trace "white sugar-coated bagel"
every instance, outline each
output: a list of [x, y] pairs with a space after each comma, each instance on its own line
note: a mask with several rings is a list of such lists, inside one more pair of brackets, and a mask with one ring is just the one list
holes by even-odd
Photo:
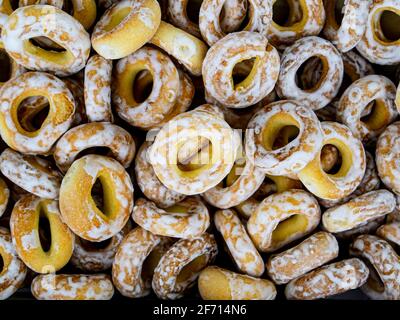
[[234, 211], [230, 210], [218, 210], [214, 216], [214, 222], [217, 229], [221, 234], [236, 265], [239, 271], [243, 272], [251, 276], [257, 277], [261, 277], [265, 270], [263, 259], [258, 252], [240, 219]]
[[124, 0], [115, 4], [106, 11], [97, 23], [94, 28], [91, 38], [92, 45], [95, 51], [103, 57], [107, 59], [121, 59], [136, 51], [152, 38], [160, 25], [161, 17], [160, 6], [156, 0]]
[[[220, 16], [224, 6], [225, 0], [204, 0], [202, 2], [199, 14], [199, 26], [201, 34], [207, 43], [211, 46], [226, 35], [220, 23]], [[272, 19], [272, 1], [252, 0], [248, 0], [249, 13], [249, 21], [244, 30], [262, 34], [266, 34], [270, 26]]]
[[112, 62], [98, 55], [93, 55], [88, 61], [85, 68], [84, 91], [85, 104], [87, 117], [90, 122], [113, 122], [113, 116], [111, 108], [111, 93], [112, 71]]
[[400, 185], [398, 177], [400, 173], [398, 165], [397, 166], [400, 156], [400, 122], [395, 122], [387, 127], [383, 133], [379, 137], [376, 147], [376, 163], [378, 171], [379, 176], [382, 182], [391, 190], [398, 195], [400, 194]]
[[75, 241], [74, 250], [70, 262], [74, 266], [81, 270], [88, 272], [99, 272], [107, 270], [111, 268], [114, 260], [115, 255], [124, 237], [128, 234], [132, 227], [132, 225], [129, 220], [128, 222], [122, 230], [114, 236], [108, 240], [106, 240], [106, 246], [98, 248], [94, 243], [85, 240], [75, 236]]
[[345, 203], [356, 197], [364, 194], [371, 191], [379, 189], [380, 181], [374, 159], [370, 152], [366, 151], [366, 170], [363, 178], [356, 190], [348, 196], [335, 200], [319, 199], [319, 203], [324, 207], [328, 208]]
[[315, 270], [289, 282], [285, 289], [285, 295], [287, 299], [294, 300], [311, 300], [324, 298], [345, 292], [354, 289], [358, 288], [364, 284], [368, 279], [369, 271], [366, 265], [360, 260], [356, 258], [352, 258], [330, 264]]
[[[391, 123], [397, 118], [398, 114], [395, 104], [396, 87], [391, 80], [383, 76], [377, 75], [369, 75], [354, 82], [347, 88], [340, 99], [337, 111], [338, 118], [341, 122], [349, 127], [355, 137], [361, 140], [366, 141], [376, 137]], [[364, 114], [365, 109], [371, 104], [369, 103], [374, 103], [374, 106], [367, 118]]]
[[351, 0], [345, 1], [342, 8], [343, 17], [339, 25], [336, 15], [335, 7], [337, 2], [334, 0], [325, 0], [326, 22], [323, 31], [324, 36], [329, 40], [342, 52], [347, 52], [356, 46], [361, 39], [365, 31], [370, 7], [374, 0]]
[[[8, 53], [16, 62], [29, 69], [41, 71], [50, 71], [62, 76], [70, 75], [83, 69], [89, 56], [91, 46], [89, 35], [81, 24], [67, 13], [53, 6], [45, 5], [33, 5], [19, 8], [12, 13], [2, 29], [2, 40]], [[43, 49], [31, 43], [29, 39], [42, 36], [48, 38], [66, 50], [58, 52]]]
[[[73, 252], [75, 236], [68, 227], [62, 220], [57, 201], [39, 198], [33, 195], [28, 195], [21, 198], [15, 205], [12, 211], [10, 222], [10, 228], [16, 250], [19, 256], [29, 268], [38, 273], [49, 273], [57, 271], [64, 267], [69, 261]], [[50, 231], [50, 236], [47, 240], [48, 250], [45, 246], [40, 234], [40, 224], [39, 220], [41, 217], [47, 219]]]
[[400, 245], [400, 222], [398, 221], [392, 221], [394, 222], [387, 223], [381, 226], [376, 230], [376, 234], [390, 243], [392, 243], [398, 246]]
[[[279, 72], [280, 61], [278, 52], [275, 48], [269, 45], [267, 39], [259, 33], [246, 31], [242, 31], [227, 35], [212, 46], [208, 51], [203, 64], [203, 80], [207, 94], [225, 106], [235, 108], [241, 108], [250, 106], [256, 104], [269, 94], [273, 89], [278, 78]], [[238, 84], [234, 84], [232, 78], [232, 73], [235, 65], [244, 60], [254, 59], [254, 63], [248, 76]]]
[[152, 286], [153, 290], [160, 299], [169, 299], [173, 300], [181, 298], [187, 290], [195, 284], [201, 270], [214, 261], [218, 251], [217, 244], [213, 235], [206, 233], [199, 237], [192, 239], [180, 239], [163, 255], [155, 269], [152, 281]]
[[[191, 20], [188, 16], [188, 11], [187, 11], [189, 0], [168, 0], [168, 16], [173, 24], [179, 28], [191, 34], [196, 37], [201, 38], [201, 35], [199, 25]], [[232, 32], [238, 29], [246, 16], [247, 10], [247, 0], [224, 0], [223, 7], [221, 12], [222, 18], [221, 24], [222, 30], [228, 32]]]
[[[166, 187], [180, 193], [188, 195], [198, 194], [212, 188], [222, 181], [231, 170], [237, 157], [238, 150], [241, 143], [238, 132], [234, 131], [227, 123], [212, 111], [208, 112], [203, 109], [195, 109], [195, 110], [180, 114], [174, 118], [159, 131], [153, 144], [148, 152], [149, 160], [152, 165], [156, 175]], [[177, 155], [183, 142], [193, 139], [198, 139], [201, 137], [207, 139], [211, 142], [210, 158], [205, 165], [198, 169], [187, 171], [181, 170], [178, 165]]]
[[194, 238], [199, 236], [206, 231], [210, 224], [210, 219], [208, 209], [199, 197], [186, 197], [185, 199], [169, 208], [163, 209], [157, 207], [154, 203], [143, 198], [138, 199], [135, 203], [132, 214], [132, 218], [138, 225], [156, 235], [178, 238]]
[[[322, 145], [323, 138], [323, 134], [320, 123], [315, 114], [312, 110], [295, 101], [279, 101], [268, 105], [258, 111], [249, 122], [245, 135], [245, 142], [246, 156], [255, 163], [254, 164], [268, 174], [275, 175], [285, 175], [298, 172], [304, 168], [315, 156]], [[274, 143], [282, 129], [288, 126], [296, 126], [299, 130], [297, 137], [287, 144], [277, 149], [273, 149]]]
[[382, 216], [374, 220], [372, 220], [358, 227], [345, 231], [337, 233], [335, 233], [335, 237], [338, 239], [347, 240], [352, 240], [358, 236], [364, 234], [374, 234], [380, 226], [382, 226], [385, 222], [387, 216]]
[[80, 152], [86, 149], [94, 147], [107, 147], [111, 152], [111, 156], [118, 160], [126, 169], [133, 160], [136, 149], [135, 142], [131, 134], [124, 129], [116, 125], [105, 122], [92, 122], [75, 127], [66, 132], [58, 141], [54, 149], [53, 155], [58, 167], [65, 173], [74, 161]]
[[302, 190], [293, 189], [284, 192], [273, 194], [263, 200], [251, 216], [247, 222], [247, 229], [250, 236], [256, 246], [260, 251], [267, 252], [272, 252], [312, 232], [318, 226], [321, 217], [321, 213], [319, 205], [316, 199], [309, 193]]
[[61, 173], [51, 167], [51, 163], [44, 159], [38, 157], [25, 155], [19, 153], [7, 147], [0, 156], [0, 169], [3, 175], [20, 187], [25, 190], [40, 197], [48, 199], [58, 199], [62, 177]]
[[158, 207], [163, 208], [170, 207], [183, 200], [186, 196], [165, 187], [157, 177], [151, 164], [149, 163], [147, 153], [148, 150], [151, 145], [151, 142], [145, 141], [141, 146], [136, 156], [135, 161], [135, 171], [136, 181], [140, 189], [147, 198], [155, 203]]
[[157, 46], [165, 51], [173, 57], [189, 71], [193, 76], [201, 76], [203, 62], [208, 49], [207, 45], [203, 41], [180, 29], [168, 23], [161, 21], [160, 27], [158, 28], [156, 33], [150, 41], [150, 43]]
[[109, 275], [101, 274], [93, 274], [89, 275], [79, 274], [49, 274], [47, 275], [40, 275], [34, 278], [31, 285], [31, 291], [33, 296], [38, 300], [110, 300], [114, 294], [114, 288]]
[[[116, 106], [116, 110], [120, 117], [132, 125], [143, 128], [148, 128], [156, 125], [165, 119], [175, 105], [178, 97], [181, 83], [180, 82], [178, 70], [170, 58], [159, 50], [149, 47], [144, 47], [125, 58], [119, 60], [115, 68], [115, 77], [113, 97], [113, 101]], [[132, 90], [132, 88], [139, 73], [146, 70], [150, 72], [153, 78], [153, 84], [151, 92], [147, 98], [142, 102], [138, 102]]]
[[[65, 84], [59, 79], [54, 76], [47, 73], [35, 72], [27, 72], [9, 81], [1, 88], [0, 107], [0, 133], [3, 139], [9, 146], [18, 151], [30, 154], [44, 154], [48, 153], [53, 145], [62, 134], [67, 131], [73, 120], [75, 109], [75, 102], [72, 94]], [[17, 115], [19, 105], [24, 99], [36, 95], [40, 95], [46, 97], [49, 102], [49, 113], [39, 129], [32, 131], [25, 130], [19, 121]]]
[[334, 122], [322, 122], [322, 128], [324, 133], [323, 146], [331, 144], [336, 147], [340, 152], [342, 161], [338, 171], [333, 173], [325, 172], [322, 167], [320, 157], [320, 152], [316, 155], [315, 159], [308, 163], [306, 167], [298, 173], [298, 177], [307, 189], [315, 195], [321, 198], [329, 200], [336, 200], [349, 195], [358, 187], [364, 176], [366, 168], [366, 158], [364, 148], [360, 140], [356, 139], [348, 128], [341, 124]]
[[[382, 14], [386, 11], [390, 11], [396, 15], [400, 15], [400, 8], [397, 0], [374, 0], [370, 8], [365, 31], [361, 40], [357, 46], [357, 50], [367, 59], [372, 63], [384, 65], [394, 65], [400, 63], [400, 40], [397, 38], [394, 40], [389, 39], [382, 29]], [[393, 22], [390, 26], [395, 34], [398, 29], [398, 25]]]
[[237, 159], [235, 164], [225, 180], [225, 186], [220, 184], [213, 188], [208, 190], [202, 195], [207, 202], [218, 208], [225, 209], [233, 207], [241, 203], [246, 200], [256, 192], [264, 181], [265, 174], [250, 161], [244, 157], [244, 158]]
[[361, 235], [355, 239], [350, 248], [350, 254], [366, 260], [372, 266], [370, 272], [370, 277], [365, 285], [361, 289], [366, 295], [375, 300], [400, 300], [400, 258], [389, 243], [373, 235]]
[[19, 258], [12, 242], [12, 238], [10, 232], [6, 228], [0, 227], [0, 256], [3, 262], [2, 270], [0, 273], [0, 300], [4, 300], [8, 298], [14, 294], [22, 285], [27, 273], [27, 269], [24, 263]]
[[[287, 13], [285, 8], [278, 8], [277, 11], [281, 11], [285, 10], [284, 14], [288, 16], [288, 17], [284, 24], [278, 23], [273, 20], [267, 34], [268, 38], [275, 47], [282, 50], [286, 47], [293, 44], [298, 39], [308, 36], [318, 35], [324, 26], [325, 20], [325, 12], [322, 0], [308, 0], [294, 1], [287, 1], [289, 11]], [[276, 0], [270, 1], [274, 4], [280, 4]]]
[[124, 296], [132, 298], [137, 298], [149, 295], [151, 291], [151, 283], [154, 270], [160, 259], [172, 244], [172, 239], [155, 235], [148, 231], [140, 227], [136, 227], [124, 238], [116, 253], [112, 268], [112, 276], [113, 282], [118, 291]]
[[267, 260], [266, 268], [271, 279], [277, 284], [284, 284], [298, 277], [303, 275], [312, 270], [321, 266], [337, 257], [339, 252], [339, 247], [336, 238], [331, 234], [327, 232], [317, 232], [296, 246], [280, 253], [272, 256]]
[[200, 274], [198, 282], [198, 286], [200, 294], [203, 300], [274, 300], [277, 293], [275, 286], [272, 282], [266, 279], [261, 279], [237, 273], [214, 266], [211, 266], [204, 269]]
[[19, 6], [20, 7], [38, 4], [44, 5], [46, 4], [54, 6], [61, 9], [63, 5], [64, 0], [19, 0], [18, 4]]
[[372, 220], [374, 220], [391, 212], [395, 209], [396, 203], [395, 196], [390, 191], [384, 190], [376, 190], [364, 194], [351, 200], [344, 204], [331, 208], [324, 212], [322, 219], [323, 226], [327, 231], [335, 233], [349, 230], [360, 226]]
[[[343, 61], [339, 52], [328, 40], [313, 36], [298, 39], [292, 46], [286, 48], [281, 58], [281, 65], [279, 77], [276, 86], [277, 93], [282, 98], [297, 100], [306, 106], [314, 110], [320, 109], [324, 107], [335, 97], [338, 92], [342, 82], [344, 70]], [[304, 90], [299, 87], [296, 82], [296, 75], [298, 70], [302, 64], [312, 57], [318, 57], [322, 60], [323, 68], [322, 73], [318, 82], [310, 89]]]
[[[60, 210], [64, 221], [75, 234], [84, 239], [89, 241], [98, 242], [108, 239], [120, 232], [127, 222], [133, 207], [133, 189], [132, 182], [128, 174], [122, 165], [117, 161], [111, 158], [99, 155], [89, 154], [75, 161], [69, 169], [63, 179], [60, 190]], [[91, 191], [93, 186], [97, 180], [100, 180], [103, 188], [104, 198], [103, 211], [98, 208], [92, 196]]]

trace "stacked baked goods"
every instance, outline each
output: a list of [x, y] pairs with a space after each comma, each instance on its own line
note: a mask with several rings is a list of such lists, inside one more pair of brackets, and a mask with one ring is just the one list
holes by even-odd
[[186, 296], [226, 300], [317, 299], [333, 297], [356, 288], [372, 299], [400, 300], [400, 183], [396, 182], [400, 167], [400, 0], [99, 0], [19, 0], [0, 0], [0, 136], [0, 300], [28, 290], [38, 300], [105, 300], [117, 296], [139, 298], [151, 295], [160, 299], [177, 299]]

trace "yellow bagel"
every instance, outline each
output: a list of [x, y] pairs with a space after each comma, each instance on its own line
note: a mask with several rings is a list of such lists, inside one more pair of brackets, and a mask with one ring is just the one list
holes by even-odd
[[92, 45], [96, 52], [107, 59], [119, 59], [125, 57], [134, 52], [141, 47], [153, 37], [159, 26], [161, 19], [161, 13], [159, 3], [155, 0], [125, 0], [116, 4], [108, 9], [101, 18], [99, 22], [95, 25], [92, 35]]
[[[117, 234], [124, 226], [127, 222], [133, 207], [133, 188], [132, 183], [128, 174], [119, 162], [109, 157], [94, 155], [87, 155], [74, 162], [67, 172], [62, 182], [60, 190], [60, 208], [63, 219], [73, 232], [83, 239], [91, 241], [98, 242], [108, 239]], [[92, 189], [97, 179], [99, 179], [103, 187], [104, 199], [104, 204], [102, 210], [98, 208], [91, 194]]]
[[[28, 195], [21, 198], [15, 205], [11, 215], [10, 226], [15, 245], [16, 250], [19, 256], [29, 268], [38, 273], [43, 273], [54, 272], [59, 270], [67, 264], [72, 255], [74, 244], [74, 236], [67, 226], [61, 219], [57, 201], [42, 199], [32, 195]], [[50, 247], [45, 248], [40, 235], [43, 231], [40, 227], [40, 218], [46, 218], [50, 226], [50, 245], [47, 243], [49, 239], [44, 240], [45, 245]]]
[[202, 73], [202, 64], [208, 49], [207, 45], [203, 41], [180, 29], [175, 27], [174, 26], [163, 21], [161, 23], [157, 31], [154, 36], [149, 42], [159, 47], [178, 60], [178, 62], [184, 65], [190, 73], [196, 76], [200, 76]]

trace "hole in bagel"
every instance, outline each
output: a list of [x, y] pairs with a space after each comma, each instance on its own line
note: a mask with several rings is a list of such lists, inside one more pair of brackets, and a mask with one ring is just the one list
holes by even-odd
[[340, 26], [342, 22], [344, 15], [343, 10], [345, 2], [345, 0], [336, 0], [335, 2], [335, 6], [334, 10], [335, 20], [337, 24], [338, 25]]
[[275, 229], [272, 234], [271, 243], [276, 244], [281, 242], [288, 238], [292, 234], [306, 230], [308, 224], [307, 219], [304, 215], [300, 214], [296, 214], [291, 216], [286, 219], [282, 220]]
[[50, 107], [49, 102], [47, 98], [43, 96], [34, 96], [26, 98], [22, 101], [18, 107], [17, 112], [18, 121], [21, 126], [25, 131], [30, 132], [34, 132], [40, 129], [47, 117], [50, 111]]
[[376, 33], [380, 40], [387, 43], [395, 42], [400, 39], [400, 14], [393, 11], [388, 10], [384, 10], [380, 15], [379, 22], [379, 26], [381, 27], [377, 29], [381, 31]]
[[0, 67], [1, 71], [0, 76], [0, 82], [5, 82], [9, 80], [11, 76], [12, 68], [11, 64], [11, 60], [9, 56], [5, 50], [1, 49], [0, 50]]
[[300, 1], [288, 0], [276, 0], [273, 5], [273, 21], [276, 25], [284, 27], [289, 27], [299, 22], [303, 19], [303, 12]]
[[324, 172], [325, 172], [332, 175], [338, 173], [342, 165], [342, 160], [340, 152], [336, 146], [329, 144], [325, 145], [324, 145], [321, 151], [320, 156], [321, 165]]
[[100, 178], [97, 178], [91, 190], [91, 196], [95, 203], [97, 208], [104, 213], [104, 193], [102, 181], [101, 182]]
[[2, 274], [4, 267], [4, 261], [2, 256], [0, 253], [0, 274]]
[[360, 119], [367, 127], [370, 130], [379, 130], [383, 128], [387, 125], [387, 120], [391, 117], [387, 109], [384, 101], [377, 99], [378, 100], [371, 101], [364, 109], [362, 113], [362, 117]]
[[[199, 14], [202, 1], [196, 0], [188, 0], [187, 3], [185, 10], [187, 16], [190, 21], [197, 25], [199, 24]], [[189, 11], [188, 9], [189, 7]]]
[[207, 165], [211, 164], [212, 160], [212, 146], [211, 141], [205, 138], [199, 136], [197, 139], [193, 139], [183, 142], [181, 146], [178, 151], [177, 160], [177, 164], [178, 168], [182, 171], [187, 172], [193, 171], [194, 173]]
[[262, 134], [262, 144], [265, 149], [269, 151], [276, 150], [281, 148], [285, 146], [298, 137], [299, 133], [299, 125], [295, 119], [290, 115], [285, 113], [281, 113], [273, 116], [269, 119], [264, 128]]
[[298, 69], [296, 73], [296, 78], [295, 76], [296, 83], [299, 88], [304, 91], [313, 92], [319, 88], [326, 75], [328, 68], [325, 58], [317, 56], [313, 56], [306, 60]]
[[29, 39], [29, 42], [36, 47], [40, 48], [47, 51], [62, 52], [66, 52], [66, 49], [58, 44], [54, 41], [47, 37], [42, 36], [40, 37], [34, 37]]
[[87, 148], [79, 152], [75, 159], [76, 160], [86, 155], [93, 154], [99, 155], [108, 156], [111, 154], [111, 151], [109, 147], [103, 146], [95, 146], [97, 147], [93, 147]]
[[244, 85], [244, 82], [252, 72], [254, 68], [255, 58], [245, 60], [241, 61], [235, 65], [232, 71], [232, 77], [234, 88], [237, 89], [240, 85]]
[[91, 252], [105, 249], [106, 248], [111, 244], [112, 238], [110, 238], [100, 242], [92, 242], [81, 238], [79, 239], [82, 247], [87, 251]]
[[369, 276], [366, 283], [367, 285], [377, 292], [382, 293], [386, 290], [384, 284], [375, 268], [368, 259], [363, 259], [361, 260], [365, 263], [369, 270]]
[[153, 87], [153, 77], [151, 73], [147, 70], [143, 70], [143, 71], [138, 72], [133, 82], [133, 89], [132, 87], [134, 99], [137, 103], [141, 103], [145, 101], [150, 95], [152, 91]]
[[205, 266], [207, 264], [207, 260], [208, 260], [206, 255], [201, 255], [196, 258], [183, 267], [177, 277], [177, 283], [181, 283], [187, 281], [202, 270]]
[[50, 250], [51, 244], [51, 231], [49, 219], [43, 210], [40, 211], [38, 230], [41, 246], [44, 252], [48, 252]]
[[142, 279], [145, 281], [151, 279], [154, 273], [154, 271], [157, 266], [159, 261], [163, 255], [164, 251], [159, 248], [161, 247], [156, 247], [151, 252], [146, 258], [143, 263], [141, 273]]

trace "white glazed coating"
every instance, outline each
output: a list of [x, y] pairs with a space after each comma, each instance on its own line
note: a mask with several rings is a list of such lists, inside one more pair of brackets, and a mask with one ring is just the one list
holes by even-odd
[[39, 275], [34, 278], [31, 285], [31, 291], [34, 297], [39, 300], [110, 300], [114, 293], [114, 288], [109, 276], [104, 274], [94, 274], [90, 275], [76, 274], [49, 274], [47, 275]]
[[376, 190], [364, 194], [355, 198], [344, 204], [331, 208], [324, 212], [322, 219], [323, 226], [327, 231], [335, 233], [349, 230], [360, 226], [372, 220], [374, 220], [393, 211], [396, 205], [396, 200], [394, 195], [390, 192], [386, 190]]
[[[323, 138], [322, 128], [314, 112], [308, 108], [295, 101], [279, 101], [268, 105], [258, 111], [249, 122], [245, 136], [245, 147], [247, 156], [258, 167], [268, 174], [275, 175], [285, 175], [299, 172], [314, 158], [322, 144]], [[274, 150], [266, 150], [263, 145], [263, 134], [264, 130], [268, 129], [268, 123], [271, 119], [277, 118], [281, 114], [288, 116], [295, 120], [298, 124], [299, 132], [298, 136], [289, 143], [281, 148]]]
[[[166, 187], [180, 193], [188, 195], [198, 194], [210, 189], [220, 183], [233, 167], [240, 144], [240, 138], [238, 132], [231, 129], [229, 125], [212, 111], [206, 112], [200, 108], [195, 110], [180, 114], [174, 118], [161, 129], [156, 138], [148, 153], [149, 159], [157, 176]], [[210, 161], [197, 171], [192, 171], [189, 173], [196, 173], [190, 175], [179, 169], [177, 162], [177, 155], [183, 142], [192, 139], [199, 139], [200, 137], [210, 140], [212, 145], [212, 151]]]
[[[302, 190], [293, 189], [284, 192], [273, 194], [263, 200], [257, 208], [255, 212], [251, 215], [247, 223], [247, 229], [251, 238], [258, 249], [264, 252], [271, 252], [276, 250], [291, 242], [296, 240], [308, 234], [318, 226], [321, 216], [320, 208], [317, 201], [312, 195], [307, 192]], [[274, 230], [278, 227], [279, 223], [295, 215], [297, 215], [305, 219], [304, 223], [301, 227], [291, 231], [283, 239], [273, 242], [273, 236]]]
[[287, 299], [304, 300], [310, 300], [324, 298], [358, 288], [364, 284], [367, 280], [369, 273], [367, 266], [359, 259], [354, 258], [333, 263], [320, 268], [289, 282], [285, 289], [285, 295]]
[[3, 267], [0, 273], [0, 300], [4, 300], [8, 298], [16, 292], [21, 286], [24, 280], [27, 273], [27, 269], [24, 263], [20, 259], [17, 254], [14, 247], [10, 232], [6, 228], [0, 227], [0, 255], [3, 262]]
[[[203, 80], [207, 94], [214, 98], [220, 103], [225, 106], [233, 108], [241, 108], [256, 104], [270, 93], [273, 89], [278, 78], [280, 62], [279, 55], [276, 49], [268, 44], [267, 39], [260, 34], [255, 32], [242, 31], [230, 34], [225, 37], [214, 44], [208, 51], [203, 64]], [[244, 81], [237, 85], [233, 85], [232, 72], [236, 64], [244, 60], [253, 59], [255, 59], [252, 71], [246, 79], [247, 83], [243, 85]]]
[[[400, 300], [400, 258], [392, 247], [385, 241], [373, 235], [361, 235], [352, 243], [350, 250], [350, 254], [366, 259], [373, 267], [383, 285], [383, 290], [376, 290], [369, 281], [360, 289], [372, 299], [383, 300]], [[370, 271], [371, 278], [373, 275]]]
[[381, 15], [385, 9], [386, 10], [390, 9], [399, 14], [399, 4], [397, 0], [374, 0], [369, 11], [365, 32], [361, 40], [357, 46], [357, 50], [368, 60], [373, 63], [384, 65], [394, 65], [400, 63], [400, 49], [399, 40], [393, 41], [386, 39], [381, 29], [380, 24]]
[[[356, 46], [361, 39], [365, 31], [370, 7], [374, 0], [345, 0], [342, 10], [343, 16], [340, 26], [337, 26], [337, 22], [330, 21], [325, 24], [323, 31], [324, 36], [329, 40], [342, 52], [347, 52]], [[330, 14], [335, 21], [335, 11], [334, 9], [336, 2], [335, 0], [328, 0], [328, 5], [331, 10]]]
[[[343, 78], [344, 68], [342, 58], [338, 50], [328, 41], [318, 37], [312, 36], [300, 39], [291, 46], [286, 48], [282, 56], [280, 73], [276, 87], [278, 95], [282, 98], [297, 100], [306, 106], [314, 110], [320, 109], [324, 107], [335, 97], [339, 90]], [[324, 61], [325, 69], [317, 86], [309, 90], [302, 90], [296, 83], [296, 74], [301, 65], [310, 58], [315, 56], [319, 57]]]
[[54, 158], [58, 167], [65, 173], [74, 161], [80, 152], [86, 149], [94, 147], [106, 147], [110, 149], [112, 156], [122, 164], [126, 169], [133, 160], [136, 148], [134, 139], [132, 137], [125, 129], [113, 124], [105, 122], [94, 122], [81, 125], [73, 128], [66, 133], [58, 140], [53, 153]]
[[156, 235], [178, 238], [196, 238], [205, 232], [209, 226], [210, 220], [208, 209], [200, 199], [199, 197], [186, 197], [186, 198], [169, 209], [159, 209], [154, 203], [143, 198], [138, 199], [135, 203], [132, 214], [132, 218], [138, 225]]
[[112, 268], [112, 276], [114, 285], [122, 295], [132, 298], [138, 298], [150, 294], [151, 286], [152, 274], [147, 277], [143, 277], [143, 271], [150, 273], [154, 270], [143, 270], [143, 266], [147, 258], [153, 253], [158, 252], [160, 256], [166, 252], [172, 242], [170, 239], [152, 234], [152, 233], [140, 227], [136, 227], [124, 238], [116, 253]]
[[[202, 3], [199, 14], [199, 26], [201, 34], [208, 44], [211, 46], [224, 37], [225, 35], [220, 23], [220, 15], [226, 0], [204, 0]], [[259, 33], [263, 35], [266, 34], [270, 26], [272, 19], [272, 1], [254, 0], [249, 0], [248, 3], [250, 15], [248, 24], [245, 28], [245, 30]]]
[[106, 59], [98, 55], [93, 55], [88, 61], [85, 68], [84, 91], [86, 113], [90, 122], [113, 122], [113, 117], [111, 107], [111, 92], [112, 70], [112, 61]]
[[[376, 137], [392, 122], [397, 118], [398, 114], [394, 101], [396, 93], [396, 88], [392, 81], [383, 76], [377, 75], [369, 75], [354, 82], [347, 88], [340, 99], [337, 111], [338, 119], [344, 124], [348, 126], [356, 138], [366, 141]], [[360, 119], [364, 116], [365, 109], [372, 101], [378, 101], [382, 105], [384, 110], [380, 109], [375, 116], [375, 118], [384, 117], [379, 123], [379, 128], [374, 128], [378, 125], [372, 126], [367, 124]]]
[[[75, 110], [75, 104], [73, 95], [67, 87], [61, 80], [50, 74], [38, 72], [27, 72], [7, 82], [1, 89], [0, 104], [0, 132], [3, 139], [9, 146], [21, 152], [32, 154], [44, 154], [48, 153], [53, 145], [62, 134], [67, 131], [72, 123]], [[21, 99], [29, 97], [36, 94], [43, 95], [49, 100], [49, 113], [39, 129], [33, 133], [25, 131], [14, 115]]]
[[265, 269], [263, 260], [249, 236], [244, 226], [235, 212], [231, 210], [218, 210], [214, 216], [214, 222], [217, 229], [221, 234], [238, 269], [242, 272], [255, 277], [261, 277]]
[[284, 284], [316, 268], [321, 266], [337, 257], [339, 252], [339, 247], [336, 238], [328, 232], [317, 232], [296, 246], [280, 253], [270, 257], [266, 265], [269, 275], [276, 284]]
[[[44, 71], [50, 71], [62, 76], [70, 75], [83, 69], [89, 56], [91, 46], [89, 35], [81, 24], [67, 13], [53, 6], [45, 5], [32, 5], [34, 6], [21, 7], [13, 12], [2, 29], [2, 39], [7, 52], [20, 64], [29, 69]], [[41, 36], [49, 38], [67, 50], [59, 54], [56, 59], [46, 59], [39, 55], [33, 54], [26, 49], [26, 42], [32, 38]]]
[[0, 169], [3, 175], [9, 179], [14, 183], [23, 189], [40, 197], [50, 199], [58, 199], [62, 176], [57, 170], [51, 168], [50, 162], [39, 157], [24, 155], [19, 153], [7, 147], [2, 153], [0, 157]]
[[212, 235], [206, 233], [199, 237], [192, 239], [182, 239], [177, 242], [163, 255], [154, 272], [152, 283], [152, 287], [157, 296], [161, 299], [169, 299], [174, 300], [182, 297], [186, 290], [195, 284], [195, 282], [199, 275], [200, 270], [191, 273], [187, 278], [180, 282], [176, 281], [180, 273], [185, 266], [197, 258], [204, 256], [205, 261], [200, 265], [204, 268], [207, 264], [211, 264], [214, 260], [218, 251], [217, 244], [213, 235]]
[[151, 146], [151, 142], [144, 142], [139, 149], [135, 159], [135, 169], [136, 181], [140, 189], [147, 198], [155, 203], [158, 207], [163, 208], [169, 207], [183, 200], [186, 196], [165, 187], [157, 177], [152, 166], [149, 162], [147, 152]]

